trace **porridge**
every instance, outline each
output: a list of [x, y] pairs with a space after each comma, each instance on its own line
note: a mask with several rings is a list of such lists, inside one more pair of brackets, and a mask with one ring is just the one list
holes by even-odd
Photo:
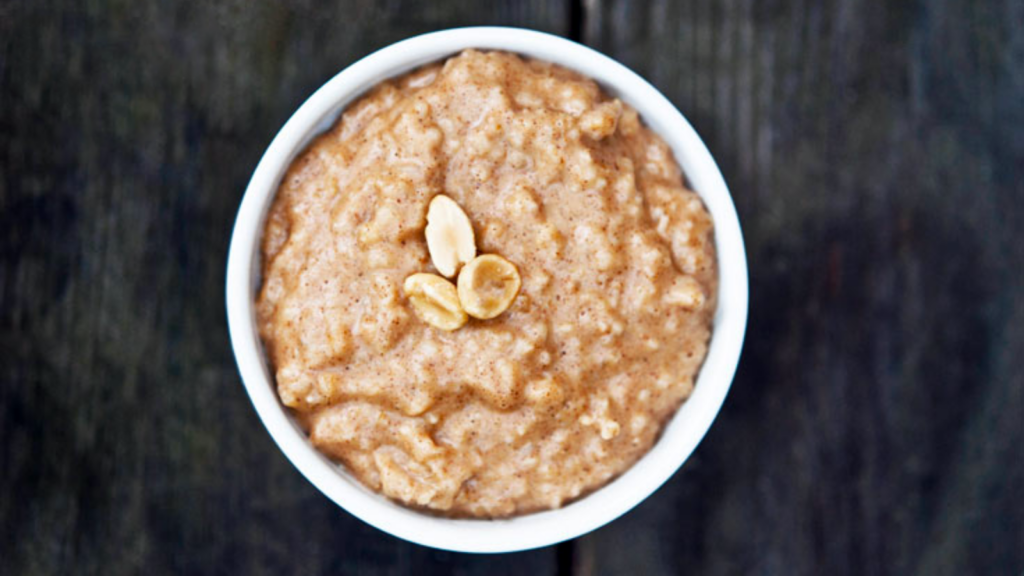
[[280, 186], [264, 227], [262, 282], [257, 304], [259, 330], [274, 369], [279, 397], [297, 415], [317, 448], [340, 462], [365, 485], [409, 506], [460, 517], [501, 517], [558, 507], [602, 486], [634, 464], [657, 440], [662, 427], [690, 394], [707, 349], [717, 289], [712, 220], [698, 196], [688, 189], [667, 144], [642, 124], [636, 112], [575, 72], [505, 53], [469, 51], [379, 85], [349, 107], [333, 128], [317, 139], [293, 163]]

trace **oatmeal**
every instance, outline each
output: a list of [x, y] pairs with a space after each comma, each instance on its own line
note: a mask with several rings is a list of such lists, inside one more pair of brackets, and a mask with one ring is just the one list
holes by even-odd
[[349, 107], [337, 124], [296, 159], [280, 186], [267, 220], [263, 242], [263, 282], [257, 306], [260, 332], [274, 369], [280, 400], [297, 413], [315, 446], [340, 462], [362, 483], [404, 504], [452, 516], [499, 517], [558, 507], [603, 485], [635, 463], [657, 440], [662, 427], [690, 394], [707, 349], [717, 289], [712, 221], [698, 196], [687, 188], [667, 144], [642, 124], [635, 110], [602, 92], [594, 82], [566, 69], [504, 53], [469, 51], [380, 85]]

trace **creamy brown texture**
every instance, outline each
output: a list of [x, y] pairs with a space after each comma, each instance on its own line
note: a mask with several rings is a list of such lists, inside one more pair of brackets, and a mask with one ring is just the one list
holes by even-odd
[[[506, 54], [470, 51], [381, 85], [349, 107], [335, 127], [315, 141], [291, 166], [272, 205], [263, 240], [263, 284], [258, 300], [259, 329], [274, 367], [281, 402], [297, 411], [316, 447], [342, 462], [361, 482], [405, 504], [457, 516], [499, 517], [556, 507], [599, 487], [628, 468], [652, 446], [665, 422], [691, 392], [706, 351], [717, 290], [712, 222], [699, 197], [688, 189], [666, 143], [641, 124], [636, 111], [603, 93], [592, 81], [559, 67]], [[430, 198], [443, 192], [460, 204], [474, 225], [480, 254], [497, 253], [514, 263], [522, 276], [522, 290], [510, 308], [494, 320], [473, 320], [452, 333], [433, 328], [416, 318], [400, 288], [410, 274], [433, 271], [424, 238], [425, 215]]]

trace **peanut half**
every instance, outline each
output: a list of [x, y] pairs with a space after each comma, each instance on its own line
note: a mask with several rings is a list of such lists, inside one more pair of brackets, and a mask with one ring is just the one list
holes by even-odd
[[467, 315], [460, 304], [458, 293], [455, 286], [449, 281], [435, 274], [423, 273], [416, 273], [406, 278], [403, 285], [403, 290], [411, 302], [414, 312], [421, 320], [434, 327], [448, 331], [453, 331], [463, 326], [468, 320]]
[[437, 195], [431, 201], [428, 207], [425, 234], [428, 249], [433, 265], [444, 277], [453, 277], [458, 270], [459, 266], [472, 260], [476, 254], [476, 249], [474, 233], [470, 220], [462, 209], [456, 202], [446, 195]]
[[464, 267], [458, 278], [458, 297], [466, 313], [478, 319], [492, 319], [507, 310], [517, 296], [521, 286], [520, 274], [514, 264], [499, 256], [491, 254], [487, 254], [476, 257]]

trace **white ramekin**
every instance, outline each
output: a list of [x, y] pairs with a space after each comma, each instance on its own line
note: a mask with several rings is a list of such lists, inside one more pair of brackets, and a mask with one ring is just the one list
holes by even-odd
[[[243, 382], [261, 420], [285, 455], [311, 483], [345, 510], [373, 526], [405, 540], [436, 548], [467, 552], [508, 552], [550, 545], [585, 534], [613, 520], [647, 498], [683, 464], [710, 427], [730, 387], [742, 346], [748, 310], [748, 282], [745, 251], [739, 221], [723, 177], [703, 142], [681, 113], [649, 83], [616, 61], [579, 44], [544, 33], [513, 28], [481, 27], [446, 30], [415, 37], [379, 50], [346, 68], [313, 94], [284, 125], [260, 160], [243, 198], [232, 235], [227, 268], [226, 298], [230, 337]], [[683, 404], [651, 451], [620, 477], [591, 494], [560, 509], [501, 520], [445, 519], [407, 509], [363, 487], [341, 467], [315, 450], [290, 413], [281, 405], [256, 329], [253, 300], [260, 283], [260, 239], [265, 216], [280, 180], [291, 162], [315, 136], [330, 127], [348, 104], [379, 82], [468, 48], [505, 50], [560, 64], [596, 80], [608, 91], [637, 109], [645, 122], [671, 145], [691, 187], [699, 193], [713, 216], [720, 273], [720, 292], [708, 354], [691, 397]]]

